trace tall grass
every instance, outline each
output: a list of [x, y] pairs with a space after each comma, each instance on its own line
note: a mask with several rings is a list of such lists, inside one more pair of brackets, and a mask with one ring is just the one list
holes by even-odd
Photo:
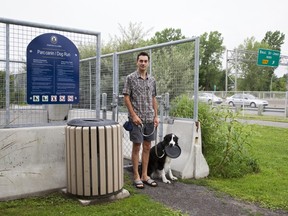
[[[247, 149], [249, 148], [250, 141], [249, 137], [252, 137], [253, 131], [249, 126], [244, 125], [237, 121], [238, 114], [228, 109], [212, 108], [207, 104], [203, 103], [199, 103], [198, 118], [201, 124], [202, 139], [203, 153], [210, 168], [210, 176], [227, 178], [236, 177], [240, 177], [248, 173], [260, 171], [256, 160], [252, 157]], [[172, 103], [171, 116], [180, 117], [192, 118], [193, 114], [194, 101], [184, 94], [175, 99]]]
[[190, 180], [184, 181], [200, 184], [208, 185], [220, 191], [225, 192], [235, 197], [251, 202], [259, 203], [261, 206], [272, 209], [282, 209], [288, 211], [288, 192], [287, 188], [288, 184], [288, 171], [287, 167], [288, 161], [288, 128], [282, 128], [272, 127], [266, 126], [252, 125], [252, 128], [257, 132], [250, 138], [252, 144], [250, 149], [249, 147], [249, 152], [256, 158], [261, 171], [254, 174], [248, 174], [240, 178], [226, 178], [228, 179], [212, 177], [206, 179], [196, 180]]

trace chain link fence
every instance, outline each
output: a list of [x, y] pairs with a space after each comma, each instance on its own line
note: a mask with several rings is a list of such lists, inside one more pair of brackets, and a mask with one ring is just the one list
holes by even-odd
[[[117, 121], [122, 125], [127, 119], [127, 110], [123, 102], [123, 97], [122, 92], [126, 76], [136, 70], [136, 59], [139, 52], [144, 51], [150, 55], [150, 66], [148, 72], [156, 78], [157, 86], [157, 98], [159, 106], [160, 125], [157, 131], [157, 138], [156, 142], [162, 139], [163, 135], [163, 125], [165, 118], [169, 118], [169, 101], [182, 94], [192, 94], [194, 91], [195, 81], [195, 38], [166, 43], [142, 48], [109, 54], [101, 56], [101, 105], [102, 117], [106, 118], [110, 118]], [[93, 68], [93, 64], [94, 58], [81, 60], [81, 69], [85, 70], [86, 78], [83, 77], [83, 88], [85, 88], [87, 93], [78, 105], [73, 107], [70, 113], [73, 113], [71, 118], [90, 117], [95, 117], [92, 101], [94, 97], [93, 92], [93, 80], [90, 79]], [[124, 130], [123, 139], [123, 149], [125, 158], [130, 158], [132, 144], [129, 140], [129, 133]], [[198, 63], [198, 57], [196, 61]]]
[[[123, 98], [122, 91], [126, 76], [136, 70], [136, 58], [138, 53], [145, 50], [150, 56], [150, 62], [149, 73], [156, 78], [157, 86], [157, 98], [159, 106], [160, 125], [157, 131], [157, 141], [161, 140], [163, 136], [163, 125], [169, 116], [169, 110], [172, 108], [170, 104], [179, 95], [186, 94], [192, 97], [198, 95], [199, 53], [199, 38], [195, 38], [187, 39], [120, 52], [113, 53], [100, 56], [99, 52], [100, 46], [100, 33], [84, 31], [10, 20], [0, 19], [0, 128], [11, 127], [36, 126], [63, 124], [67, 123], [68, 118], [83, 118], [88, 117], [112, 119], [122, 124], [127, 120], [127, 110], [123, 103]], [[26, 49], [31, 40], [44, 33], [56, 33], [61, 34], [70, 39], [78, 48], [82, 46], [94, 47], [95, 51], [95, 57], [80, 60], [79, 85], [79, 103], [71, 105], [60, 105], [60, 109], [67, 111], [60, 121], [52, 121], [49, 117], [49, 108], [55, 105], [28, 105], [26, 102], [27, 75], [26, 70]], [[259, 98], [268, 100], [270, 108], [284, 108], [287, 116], [287, 93], [283, 92], [248, 92]], [[128, 132], [124, 131], [123, 138], [124, 157], [129, 158], [131, 153], [131, 145]], [[224, 99], [237, 92], [214, 92], [215, 95]], [[198, 116], [197, 97], [195, 97], [195, 102], [193, 118], [197, 121]]]
[[[123, 103], [123, 98], [122, 91], [126, 76], [136, 70], [136, 60], [137, 54], [141, 51], [146, 51], [150, 56], [150, 62], [149, 73], [155, 77], [157, 82], [157, 98], [159, 106], [160, 125], [157, 132], [157, 140], [162, 139], [164, 118], [168, 118], [169, 107], [168, 103], [181, 94], [191, 94], [198, 90], [199, 50], [199, 37], [187, 39], [126, 51], [108, 54], [100, 56], [98, 51], [100, 42], [99, 33], [82, 31], [78, 30], [3, 19], [0, 18], [0, 102], [0, 128], [11, 127], [36, 126], [51, 125], [60, 124], [65, 125], [69, 119], [91, 117], [112, 119], [122, 124], [127, 120], [127, 110]], [[80, 60], [79, 71], [79, 103], [58, 105], [59, 109], [67, 110], [62, 120], [54, 121], [50, 119], [50, 107], [55, 105], [28, 105], [26, 93], [27, 89], [26, 56], [26, 49], [29, 43], [36, 37], [45, 33], [58, 33], [70, 39], [77, 47], [86, 46], [96, 47], [95, 53], [95, 57]], [[131, 153], [131, 145], [128, 132], [124, 131], [123, 138], [123, 144], [124, 156], [129, 158]], [[97, 68], [102, 70], [97, 74]]]

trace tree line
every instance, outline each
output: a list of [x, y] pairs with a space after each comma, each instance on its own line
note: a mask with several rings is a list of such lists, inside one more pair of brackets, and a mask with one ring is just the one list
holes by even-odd
[[[226, 68], [223, 68], [222, 63], [226, 48], [223, 42], [223, 37], [221, 33], [217, 31], [211, 31], [210, 33], [206, 32], [200, 35], [200, 55], [199, 78], [199, 86], [200, 90], [211, 91], [217, 86], [217, 91], [225, 91]], [[130, 24], [126, 27], [119, 25], [120, 34], [109, 38], [108, 42], [102, 42], [101, 53], [104, 54], [123, 51], [146, 46], [184, 39], [189, 37], [182, 34], [181, 29], [167, 28], [157, 32], [151, 37], [148, 36], [152, 29], [145, 30], [140, 23], [128, 23]], [[274, 72], [276, 68], [269, 67], [257, 66], [256, 62], [247, 61], [243, 61], [238, 63], [237, 69], [240, 71], [237, 78], [237, 91], [286, 91], [287, 74], [283, 75], [283, 77], [278, 78]], [[244, 40], [243, 44], [241, 44], [234, 49], [246, 50], [258, 52], [258, 48], [277, 50], [281, 51], [281, 47], [284, 43], [285, 35], [279, 31], [267, 31], [262, 40], [257, 42], [253, 36]], [[95, 56], [95, 47], [92, 45], [84, 45], [79, 47], [81, 60], [85, 58]], [[234, 90], [232, 80], [235, 75], [229, 68], [228, 75], [233, 78], [228, 80], [228, 90]]]

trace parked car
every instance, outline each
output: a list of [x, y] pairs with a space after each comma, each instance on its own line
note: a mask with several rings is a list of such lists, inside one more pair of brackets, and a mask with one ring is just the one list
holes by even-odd
[[230, 106], [234, 106], [238, 105], [243, 106], [249, 106], [255, 108], [253, 107], [258, 107], [259, 105], [268, 106], [268, 101], [260, 99], [251, 94], [235, 94], [231, 96], [226, 98], [226, 103], [230, 105]]
[[199, 91], [198, 96], [199, 101], [204, 102], [210, 104], [221, 104], [223, 101], [223, 99], [213, 94], [213, 93], [200, 92]]

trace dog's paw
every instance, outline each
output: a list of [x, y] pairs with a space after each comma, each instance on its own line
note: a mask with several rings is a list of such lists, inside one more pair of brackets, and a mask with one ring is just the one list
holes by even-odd
[[171, 184], [171, 181], [167, 179], [162, 181], [167, 184]]
[[178, 180], [178, 178], [174, 176], [173, 177], [172, 175], [171, 180]]

